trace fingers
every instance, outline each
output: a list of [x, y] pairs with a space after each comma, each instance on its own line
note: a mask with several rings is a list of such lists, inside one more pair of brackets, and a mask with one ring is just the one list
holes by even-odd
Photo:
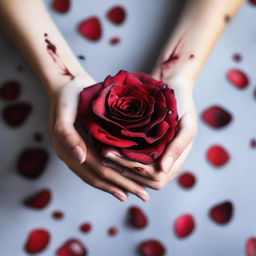
[[176, 160], [180, 157], [183, 152], [187, 147], [193, 140], [196, 134], [196, 122], [193, 115], [184, 115], [184, 116], [180, 121], [180, 129], [175, 138], [173, 141], [171, 141], [165, 150], [164, 154], [161, 156], [159, 164], [161, 170], [166, 173], [170, 171], [172, 167]]

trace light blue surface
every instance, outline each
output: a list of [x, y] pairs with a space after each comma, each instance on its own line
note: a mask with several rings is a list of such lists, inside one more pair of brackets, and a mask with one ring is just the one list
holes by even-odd
[[[256, 188], [255, 184], [256, 174], [256, 150], [249, 147], [249, 140], [255, 136], [256, 124], [255, 120], [256, 102], [252, 95], [256, 78], [256, 40], [255, 21], [256, 9], [246, 4], [229, 26], [215, 48], [196, 85], [195, 98], [199, 115], [208, 106], [217, 103], [231, 111], [234, 118], [231, 124], [225, 128], [217, 131], [209, 128], [199, 120], [199, 132], [192, 151], [183, 169], [193, 171], [198, 179], [197, 185], [190, 191], [182, 190], [174, 180], [161, 191], [150, 191], [151, 199], [148, 203], [143, 203], [131, 195], [127, 203], [121, 203], [108, 195], [86, 185], [68, 170], [65, 166], [53, 153], [47, 133], [48, 101], [39, 81], [25, 63], [25, 72], [19, 74], [14, 66], [25, 61], [4, 36], [0, 36], [0, 83], [9, 79], [16, 79], [22, 82], [23, 87], [21, 99], [31, 102], [34, 107], [32, 115], [20, 129], [9, 129], [0, 119], [0, 161], [1, 165], [0, 194], [0, 254], [6, 256], [21, 256], [26, 255], [22, 249], [28, 232], [35, 227], [45, 227], [52, 232], [52, 240], [48, 249], [40, 255], [52, 256], [59, 245], [69, 238], [76, 237], [83, 241], [92, 256], [133, 256], [137, 245], [144, 239], [153, 238], [161, 240], [166, 245], [169, 256], [243, 256], [246, 239], [256, 234]], [[101, 81], [107, 74], [114, 74], [120, 69], [131, 71], [148, 71], [152, 66], [177, 12], [178, 1], [163, 0], [117, 1], [111, 0], [89, 1], [75, 0], [71, 12], [65, 15], [61, 15], [51, 12], [54, 19], [76, 55], [83, 54], [87, 59], [80, 62], [96, 80]], [[34, 183], [15, 174], [15, 163], [17, 155], [24, 147], [35, 145], [31, 135], [36, 131], [44, 132], [44, 139], [42, 145], [52, 152], [50, 161], [45, 174]], [[76, 26], [83, 19], [92, 15], [98, 15], [103, 22], [104, 32], [102, 40], [96, 43], [88, 42], [76, 32]], [[23, 198], [45, 186], [53, 190], [53, 202], [43, 211], [35, 211], [24, 208], [21, 204]], [[225, 226], [218, 226], [209, 219], [208, 211], [213, 205], [226, 199], [231, 200], [235, 207], [233, 220]], [[126, 209], [133, 204], [140, 205], [146, 212], [151, 222], [145, 230], [135, 231], [125, 226]], [[231, 160], [224, 168], [216, 169], [209, 165], [205, 158], [207, 147], [214, 143], [222, 143], [231, 154]], [[182, 213], [192, 213], [196, 220], [196, 230], [191, 236], [183, 240], [177, 239], [173, 232], [173, 222]], [[250, 87], [243, 91], [236, 90], [225, 78], [227, 70], [233, 67], [239, 67], [246, 70], [251, 79]], [[128, 20], [121, 26], [113, 26], [106, 20], [105, 12], [116, 3], [124, 5], [128, 13]], [[79, 225], [85, 221], [89, 221], [94, 225], [91, 234], [84, 235], [79, 232]], [[65, 211], [65, 218], [60, 221], [53, 220], [50, 215], [55, 208]], [[117, 237], [108, 237], [107, 230], [112, 225], [119, 227], [120, 233]], [[122, 40], [119, 46], [111, 46], [108, 42], [112, 36], [119, 36]], [[231, 56], [237, 52], [243, 53], [242, 63], [233, 63]], [[0, 109], [6, 104], [1, 100]]]

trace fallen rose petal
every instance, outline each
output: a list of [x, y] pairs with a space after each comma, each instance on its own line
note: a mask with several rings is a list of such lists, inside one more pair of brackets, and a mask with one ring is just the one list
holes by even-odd
[[225, 201], [227, 202], [223, 202], [212, 207], [209, 212], [210, 218], [215, 222], [219, 224], [227, 224], [231, 219], [233, 215], [233, 204], [229, 201]]
[[[246, 255], [249, 256], [256, 256], [256, 237], [252, 237], [248, 239], [246, 243]], [[255, 2], [256, 4], [256, 1]]]
[[116, 6], [112, 8], [107, 12], [107, 16], [110, 21], [117, 25], [118, 25], [122, 24], [125, 20], [126, 16], [126, 12], [124, 8], [121, 6]]
[[178, 182], [180, 186], [187, 189], [191, 188], [195, 185], [196, 181], [196, 179], [194, 175], [195, 174], [193, 174], [189, 172], [185, 172], [181, 174], [178, 179]]
[[53, 0], [52, 5], [53, 9], [57, 12], [61, 13], [65, 13], [69, 11], [71, 3], [70, 0]]
[[219, 106], [212, 106], [205, 110], [202, 115], [202, 119], [210, 126], [214, 128], [221, 128], [229, 124], [232, 119], [232, 115], [226, 110], [223, 108]]
[[24, 205], [30, 208], [37, 209], [42, 209], [46, 207], [50, 202], [52, 197], [51, 191], [48, 189], [44, 189], [37, 192], [37, 193], [30, 196], [23, 201]]
[[88, 254], [88, 250], [87, 249], [81, 241], [77, 239], [68, 239], [57, 251], [57, 256], [85, 256]]
[[93, 41], [96, 41], [100, 39], [102, 34], [102, 28], [101, 23], [98, 17], [94, 16], [94, 17], [89, 18], [80, 23], [79, 28], [80, 33], [86, 38]]
[[228, 71], [227, 76], [228, 80], [235, 86], [239, 89], [245, 89], [249, 84], [249, 79], [246, 74], [242, 70], [236, 69], [230, 69], [232, 70]]
[[81, 224], [80, 229], [81, 232], [86, 233], [90, 232], [92, 228], [92, 225], [90, 223], [86, 222], [86, 223]]
[[33, 229], [29, 234], [26, 242], [24, 248], [26, 252], [30, 254], [34, 254], [39, 253], [45, 250], [48, 245], [50, 241], [50, 234], [47, 230], [43, 229]]
[[44, 171], [47, 164], [49, 158], [48, 154], [44, 149], [40, 148], [28, 148], [24, 150], [23, 150], [19, 156], [18, 158], [17, 167], [18, 173], [25, 177], [29, 179], [35, 179], [42, 175], [43, 171]]
[[139, 250], [142, 256], [164, 256], [166, 253], [166, 249], [163, 244], [160, 241], [156, 240], [151, 239], [153, 240], [148, 240], [141, 243], [139, 247]]
[[220, 145], [214, 145], [210, 147], [207, 152], [207, 158], [210, 163], [215, 166], [218, 167], [225, 165], [228, 162], [230, 158], [229, 154], [225, 148]]
[[0, 98], [7, 101], [11, 101], [17, 99], [19, 96], [21, 92], [21, 86], [19, 82], [12, 80], [10, 81], [8, 81], [3, 84], [0, 89]]
[[108, 234], [111, 236], [116, 236], [118, 233], [118, 229], [115, 227], [110, 227], [108, 230]]
[[176, 235], [180, 238], [184, 238], [189, 236], [194, 231], [195, 227], [195, 223], [194, 218], [192, 215], [188, 214], [185, 214], [180, 216], [176, 219], [174, 228], [175, 230]]
[[128, 221], [131, 226], [135, 228], [140, 229], [145, 228], [148, 224], [148, 219], [144, 212], [138, 207], [134, 206], [129, 208], [129, 212]]
[[9, 105], [3, 108], [3, 118], [7, 125], [11, 126], [12, 127], [18, 127], [22, 125], [28, 117], [31, 112], [32, 108], [30, 104], [25, 102], [22, 102], [18, 103], [14, 103], [16, 104]]

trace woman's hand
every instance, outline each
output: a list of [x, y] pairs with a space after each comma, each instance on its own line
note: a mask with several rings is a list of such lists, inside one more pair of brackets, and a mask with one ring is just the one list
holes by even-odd
[[166, 185], [177, 173], [186, 159], [191, 149], [191, 147], [197, 131], [197, 123], [196, 112], [191, 91], [192, 85], [190, 81], [182, 81], [179, 79], [170, 79], [167, 83], [174, 91], [176, 96], [179, 118], [179, 129], [175, 138], [168, 144], [164, 153], [156, 163], [150, 165], [146, 165], [126, 159], [121, 156], [119, 152], [113, 149], [104, 150], [104, 156], [112, 161], [104, 162], [105, 166], [111, 167], [117, 170], [121, 171], [122, 175], [130, 178], [146, 186], [156, 189], [160, 189]]
[[107, 167], [103, 165], [104, 159], [90, 142], [86, 140], [86, 143], [77, 131], [74, 125], [76, 117], [79, 94], [84, 87], [96, 83], [91, 79], [88, 80], [77, 78], [62, 86], [61, 85], [52, 98], [51, 116], [49, 125], [55, 149], [58, 155], [74, 173], [90, 185], [111, 194], [123, 202], [127, 199], [127, 192], [133, 193], [146, 202], [149, 198], [145, 188], [129, 178], [125, 177], [111, 167]]

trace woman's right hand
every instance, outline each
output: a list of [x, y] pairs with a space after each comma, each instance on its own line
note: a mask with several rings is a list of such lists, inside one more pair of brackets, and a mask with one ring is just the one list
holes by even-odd
[[59, 90], [58, 89], [51, 98], [51, 112], [49, 126], [54, 146], [57, 154], [66, 164], [72, 171], [88, 184], [103, 191], [110, 193], [121, 201], [125, 201], [127, 198], [127, 192], [133, 193], [144, 201], [148, 200], [149, 196], [144, 187], [131, 179], [123, 176], [120, 172], [104, 165], [105, 159], [89, 141], [85, 143], [84, 139], [80, 135], [74, 126], [75, 120], [76, 118], [79, 95], [83, 88], [95, 83], [92, 79], [77, 78], [61, 86]]

